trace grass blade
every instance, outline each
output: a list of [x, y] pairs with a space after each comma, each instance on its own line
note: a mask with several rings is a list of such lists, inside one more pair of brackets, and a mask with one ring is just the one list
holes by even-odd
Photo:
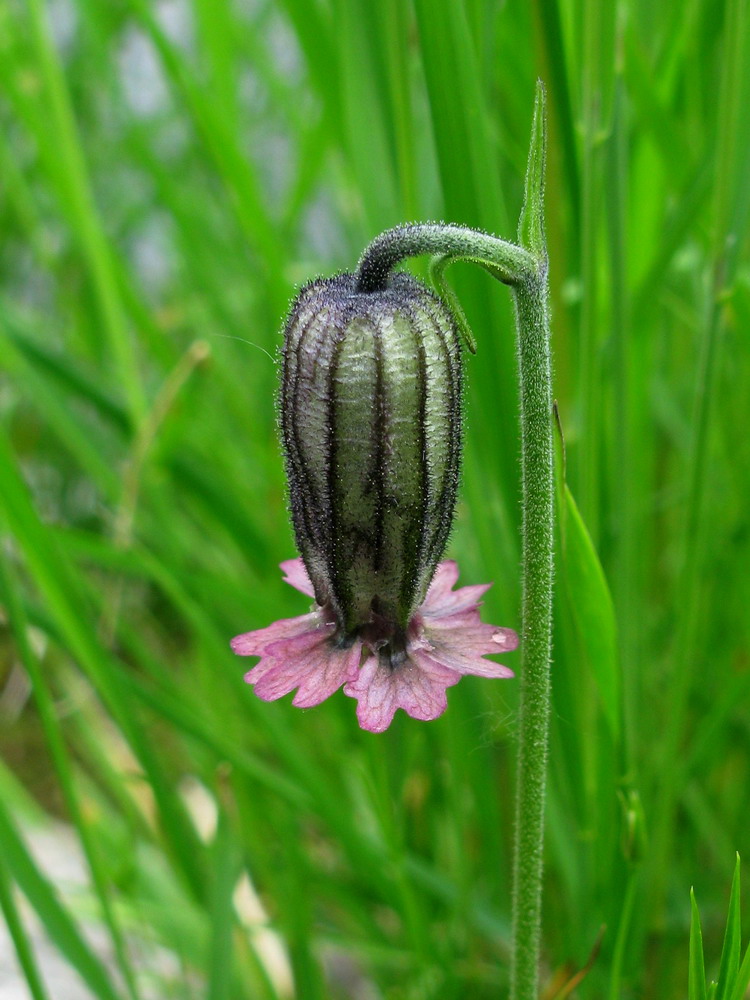
[[561, 556], [558, 573], [576, 631], [579, 647], [594, 676], [606, 719], [614, 740], [619, 738], [622, 718], [621, 683], [617, 650], [616, 623], [613, 603], [605, 575], [593, 543], [573, 496], [565, 481], [564, 460], [558, 450], [556, 503]]
[[32, 944], [26, 933], [13, 896], [13, 888], [10, 882], [3, 854], [0, 851], [0, 905], [17, 954], [19, 964], [23, 973], [33, 1000], [48, 1000], [48, 995], [41, 978], [35, 958]]
[[716, 1000], [726, 1000], [732, 990], [738, 974], [740, 958], [741, 932], [740, 897], [740, 858], [737, 856], [730, 897], [727, 922], [718, 976], [716, 994]]
[[691, 912], [690, 935], [689, 968], [689, 1000], [707, 1000], [706, 980], [700, 915], [692, 887], [690, 891]]
[[31, 0], [30, 7], [33, 37], [39, 65], [43, 74], [49, 105], [45, 121], [55, 134], [60, 176], [72, 210], [74, 225], [85, 255], [99, 302], [104, 328], [109, 338], [113, 355], [117, 360], [132, 415], [138, 418], [145, 408], [145, 397], [139, 373], [135, 349], [126, 324], [110, 248], [105, 237], [92, 196], [88, 172], [78, 136], [67, 87], [57, 54], [51, 42], [42, 0]]

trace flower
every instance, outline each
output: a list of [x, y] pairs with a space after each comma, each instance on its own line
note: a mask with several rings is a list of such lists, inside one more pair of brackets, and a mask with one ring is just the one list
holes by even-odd
[[[260, 656], [260, 662], [244, 676], [259, 697], [270, 702], [296, 689], [293, 705], [309, 708], [325, 700], [343, 685], [345, 694], [357, 700], [357, 716], [361, 728], [373, 732], [385, 732], [399, 707], [416, 720], [433, 720], [447, 709], [446, 690], [466, 674], [498, 678], [513, 677], [511, 669], [483, 658], [487, 655], [514, 650], [519, 643], [515, 631], [481, 623], [478, 610], [480, 599], [490, 584], [454, 588], [460, 574], [456, 562], [448, 560], [439, 564], [423, 601], [402, 633], [386, 620], [372, 620], [353, 635], [338, 626], [332, 607], [315, 605], [309, 614], [275, 622], [266, 628], [239, 635], [231, 641], [232, 649], [239, 655]], [[314, 589], [302, 559], [293, 559], [280, 564], [287, 582], [307, 596], [314, 597]]]
[[316, 706], [340, 688], [356, 701], [360, 726], [375, 733], [386, 730], [399, 707], [416, 719], [435, 719], [447, 708], [446, 689], [468, 673], [494, 677], [512, 676], [511, 671], [483, 657], [517, 647], [516, 633], [481, 623], [477, 607], [486, 585], [453, 589], [459, 574], [455, 562], [440, 562], [454, 515], [461, 453], [462, 363], [459, 331], [449, 306], [421, 282], [405, 273], [389, 275], [375, 288], [363, 288], [356, 274], [343, 274], [310, 282], [298, 294], [284, 327], [279, 410], [293, 528], [301, 558], [281, 563], [287, 582], [315, 601], [311, 612], [234, 638], [234, 652], [261, 658], [245, 677], [260, 698], [271, 701], [295, 690], [294, 706]]

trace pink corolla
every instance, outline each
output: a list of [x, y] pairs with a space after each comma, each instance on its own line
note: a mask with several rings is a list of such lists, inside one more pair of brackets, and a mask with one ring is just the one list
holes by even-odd
[[[361, 728], [373, 732], [385, 732], [399, 707], [416, 720], [433, 720], [447, 709], [446, 690], [467, 674], [493, 678], [513, 677], [512, 670], [484, 657], [514, 650], [519, 643], [515, 631], [481, 623], [479, 613], [480, 599], [491, 584], [468, 586], [453, 590], [460, 574], [455, 561], [444, 561], [439, 564], [424, 599], [401, 637], [377, 617], [348, 636], [338, 627], [334, 611], [316, 604], [308, 614], [275, 622], [268, 627], [236, 636], [230, 645], [236, 654], [258, 656], [261, 660], [244, 676], [260, 698], [271, 702], [297, 689], [292, 704], [305, 708], [319, 704], [343, 686], [345, 694], [357, 700], [357, 717]], [[286, 582], [314, 600], [314, 588], [301, 558], [281, 563]]]

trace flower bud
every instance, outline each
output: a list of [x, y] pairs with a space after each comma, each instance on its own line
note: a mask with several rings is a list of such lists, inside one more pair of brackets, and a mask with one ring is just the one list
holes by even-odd
[[402, 272], [390, 277], [384, 290], [358, 292], [352, 273], [315, 281], [302, 289], [285, 324], [280, 408], [292, 517], [298, 546], [313, 585], [317, 603], [335, 619], [342, 646], [361, 636], [376, 644], [390, 642], [394, 652], [405, 642], [409, 620], [424, 598], [446, 543], [454, 510], [460, 461], [462, 373], [459, 337], [450, 311], [424, 284]]

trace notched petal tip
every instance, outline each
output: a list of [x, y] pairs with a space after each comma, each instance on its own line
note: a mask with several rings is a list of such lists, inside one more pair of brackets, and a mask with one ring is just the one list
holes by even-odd
[[452, 560], [445, 560], [438, 565], [424, 601], [420, 609], [421, 615], [438, 625], [452, 625], [451, 616], [468, 614], [477, 611], [483, 596], [492, 585], [491, 583], [466, 586], [453, 590], [459, 578], [458, 564]]
[[286, 560], [279, 564], [284, 574], [284, 581], [305, 595], [314, 598], [314, 589], [308, 573], [303, 561], [301, 558]]
[[344, 691], [345, 695], [358, 699], [357, 718], [361, 728], [374, 733], [380, 733], [388, 728], [397, 710], [402, 709], [412, 718], [422, 721], [432, 721], [444, 713], [447, 707], [446, 688], [459, 682], [460, 674], [431, 659], [421, 659], [417, 652], [412, 652], [400, 666], [394, 668], [379, 657], [370, 656], [360, 670], [356, 680], [345, 684]]
[[459, 568], [457, 562], [453, 560], [444, 560], [438, 564], [428, 590], [423, 606], [426, 608], [433, 604], [439, 604], [443, 598], [450, 594], [459, 577]]

